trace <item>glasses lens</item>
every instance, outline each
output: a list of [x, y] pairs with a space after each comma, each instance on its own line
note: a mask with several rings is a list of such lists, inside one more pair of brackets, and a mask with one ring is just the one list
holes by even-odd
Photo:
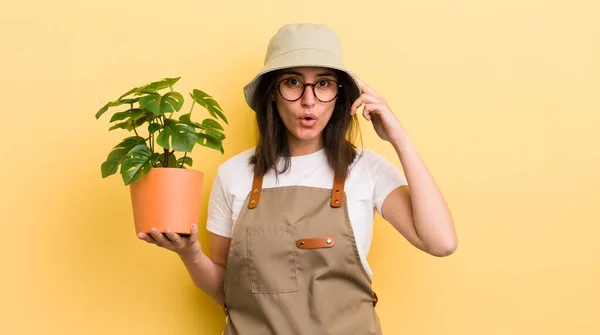
[[290, 78], [284, 80], [280, 82], [279, 88], [280, 92], [284, 99], [289, 100], [296, 100], [300, 98], [302, 94], [304, 87], [303, 83], [298, 80], [294, 78]]
[[[297, 79], [293, 78], [289, 78], [280, 82], [279, 88], [280, 92], [284, 99], [289, 100], [297, 100], [302, 96], [304, 89], [304, 83]], [[323, 79], [315, 83], [313, 91], [319, 101], [327, 102], [332, 100], [338, 95], [338, 86], [336, 82], [332, 80], [327, 80]]]
[[338, 92], [338, 86], [336, 82], [331, 80], [319, 80], [314, 87], [314, 92], [317, 98], [322, 101], [327, 102], [333, 100], [336, 96]]

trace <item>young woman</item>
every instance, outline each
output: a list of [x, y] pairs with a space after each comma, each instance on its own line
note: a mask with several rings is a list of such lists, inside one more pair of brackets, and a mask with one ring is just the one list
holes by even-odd
[[[154, 228], [149, 235], [139, 234], [141, 239], [176, 252], [180, 256], [196, 285], [223, 306], [228, 317], [225, 335], [277, 334], [382, 334], [375, 308], [377, 297], [371, 288], [372, 273], [366, 260], [371, 243], [375, 210], [414, 246], [434, 256], [448, 256], [457, 248], [457, 239], [451, 215], [443, 197], [403, 128], [383, 98], [343, 67], [340, 40], [329, 27], [312, 24], [290, 24], [282, 27], [270, 41], [263, 70], [244, 88], [247, 103], [255, 111], [260, 140], [256, 146], [231, 158], [220, 166], [211, 190], [207, 227], [210, 232], [210, 257], [204, 254], [197, 239], [198, 228], [193, 224], [190, 238], [167, 232], [163, 235]], [[356, 110], [364, 105], [362, 116], [372, 123], [379, 137], [393, 146], [403, 167], [405, 176], [384, 158], [371, 150], [360, 150], [352, 144], [358, 124]]]

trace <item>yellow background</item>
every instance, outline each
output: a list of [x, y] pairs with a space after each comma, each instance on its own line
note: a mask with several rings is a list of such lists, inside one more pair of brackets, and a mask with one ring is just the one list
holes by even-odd
[[[600, 108], [600, 1], [469, 0], [449, 1], [104, 1], [65, 0], [28, 2], [7, 0], [0, 4], [2, 135], [0, 278], [0, 334], [219, 334], [225, 322], [219, 308], [194, 286], [176, 255], [139, 241], [134, 234], [129, 194], [118, 175], [102, 180], [99, 167], [112, 147], [129, 134], [124, 130], [108, 132], [108, 116], [96, 121], [94, 115], [101, 106], [132, 87], [167, 77], [183, 76], [177, 88], [184, 94], [197, 87], [215, 96], [230, 118], [224, 155], [199, 146], [193, 153], [194, 167], [207, 173], [200, 227], [204, 227], [209, 189], [219, 163], [255, 143], [253, 114], [243, 101], [242, 88], [261, 67], [268, 40], [283, 23], [307, 21], [328, 24], [338, 32], [345, 48], [345, 64], [386, 99], [406, 129], [439, 184], [451, 208], [459, 235], [459, 250], [449, 258], [433, 258], [413, 248], [378, 216], [370, 260], [374, 273], [374, 287], [381, 299], [377, 308], [386, 334], [600, 334], [600, 196]], [[369, 123], [361, 120], [365, 147], [374, 149], [401, 167], [390, 145], [378, 139]], [[202, 229], [200, 238], [207, 252], [207, 231]]]

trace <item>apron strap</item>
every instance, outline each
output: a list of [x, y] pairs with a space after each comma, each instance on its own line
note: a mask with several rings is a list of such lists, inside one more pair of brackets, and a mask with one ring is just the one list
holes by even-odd
[[[331, 202], [331, 206], [336, 208], [342, 206], [344, 193], [345, 179], [344, 177], [336, 175], [334, 178], [334, 181], [332, 189]], [[261, 191], [262, 193], [263, 176], [258, 176], [255, 171], [250, 198], [248, 205], [248, 209], [253, 209], [257, 207], [260, 199]]]
[[334, 178], [334, 181], [332, 191], [331, 202], [331, 206], [336, 208], [342, 206], [343, 202], [344, 188], [345, 182], [345, 178], [336, 174]]
[[253, 182], [250, 198], [250, 200], [248, 206], [249, 209], [253, 209], [257, 207], [260, 199], [260, 197], [262, 190], [263, 176], [258, 176], [255, 171]]

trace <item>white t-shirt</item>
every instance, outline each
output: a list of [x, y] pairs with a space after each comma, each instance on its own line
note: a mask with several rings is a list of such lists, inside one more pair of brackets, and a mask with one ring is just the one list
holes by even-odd
[[[381, 215], [381, 207], [388, 194], [399, 186], [407, 185], [406, 179], [398, 169], [382, 156], [369, 149], [357, 149], [358, 154], [355, 160], [349, 168], [349, 174], [345, 183], [345, 188], [349, 217], [354, 233], [360, 258], [367, 274], [372, 278], [372, 272], [367, 262], [367, 257], [371, 244], [375, 211]], [[230, 237], [244, 202], [252, 187], [253, 175], [252, 167], [248, 164], [250, 157], [254, 154], [255, 148], [251, 148], [232, 157], [219, 166], [210, 194], [208, 210], [207, 230], [221, 236]], [[263, 178], [263, 188], [269, 188], [287, 186], [307, 186], [319, 188], [332, 189], [334, 174], [327, 160], [324, 149], [308, 155], [291, 157], [291, 165], [289, 170], [279, 176], [276, 184], [274, 171], [270, 170]]]

